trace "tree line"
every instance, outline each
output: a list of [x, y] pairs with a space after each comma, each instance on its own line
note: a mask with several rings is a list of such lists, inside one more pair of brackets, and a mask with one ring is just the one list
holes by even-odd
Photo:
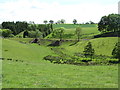
[[47, 36], [49, 34], [53, 31], [53, 27], [52, 24], [45, 24], [47, 25], [42, 24], [38, 24], [30, 23], [32, 24], [23, 21], [23, 22], [18, 21], [16, 22], [11, 22], [7, 21], [9, 22], [4, 22], [0, 25], [2, 25], [2, 30], [1, 28], [2, 32], [2, 35], [3, 37], [16, 36], [22, 32], [23, 32], [23, 36], [24, 38], [27, 37], [33, 37], [31, 38], [37, 37], [41, 37], [39, 36], [43, 37]]
[[[45, 37], [52, 32], [55, 36], [56, 31], [59, 37], [59, 34], [62, 39], [62, 37], [60, 33], [61, 32], [60, 29], [55, 30], [54, 33], [53, 30], [53, 25], [51, 24], [54, 24], [54, 21], [52, 20], [49, 21], [49, 25], [47, 20], [42, 21], [46, 24], [35, 24], [34, 22], [28, 23], [24, 21], [25, 22], [16, 21], [18, 22], [4, 22], [1, 24], [2, 29], [7, 29], [11, 30], [8, 32], [8, 30], [2, 30], [3, 34], [4, 37], [8, 37], [9, 36], [5, 34], [9, 34], [12, 33], [11, 37], [12, 36], [15, 36], [24, 31], [23, 35], [24, 39], [26, 37], [32, 37], [30, 38], [37, 37], [43, 37], [43, 38]], [[110, 32], [119, 32], [120, 30], [120, 15], [118, 14], [110, 14], [107, 16], [103, 16], [99, 22], [98, 25], [98, 30], [103, 33]], [[78, 42], [79, 40], [81, 31], [79, 26], [77, 29], [76, 27], [76, 33], [78, 38]], [[66, 22], [64, 21], [66, 20], [62, 19], [57, 21], [60, 21], [55, 24], [62, 24], [60, 23], [64, 24]], [[77, 20], [75, 19], [73, 19], [73, 24], [77, 24]], [[87, 22], [86, 24], [94, 24], [94, 22], [90, 21], [89, 23]]]
[[2, 29], [7, 29], [11, 30], [13, 35], [16, 35], [25, 30], [28, 28], [28, 23], [26, 22], [22, 22], [16, 21], [18, 22], [3, 22], [2, 25]]
[[[45, 24], [49, 23], [52, 24], [65, 24], [66, 20], [64, 19], [60, 19], [62, 20], [58, 20], [57, 22], [52, 21], [54, 20], [50, 20], [48, 21], [49, 20], [44, 20], [43, 23]], [[72, 23], [73, 21], [73, 24], [78, 24], [78, 23], [77, 19], [73, 19]], [[85, 24], [96, 24], [92, 21], [88, 21], [90, 22], [86, 22]]]

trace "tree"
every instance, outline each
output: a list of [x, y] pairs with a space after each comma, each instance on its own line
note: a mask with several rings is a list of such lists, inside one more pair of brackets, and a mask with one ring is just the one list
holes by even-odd
[[92, 21], [89, 21], [90, 24], [96, 24]]
[[28, 23], [26, 22], [22, 22], [19, 21], [15, 22], [3, 22], [2, 24], [2, 28], [5, 29], [10, 29], [12, 32], [12, 34], [16, 35], [20, 33], [28, 28]]
[[46, 25], [48, 21], [46, 20], [43, 21]]
[[89, 22], [84, 23], [87, 24], [89, 24]]
[[57, 24], [60, 24], [61, 22], [61, 20], [59, 20], [58, 19]]
[[47, 25], [42, 24], [38, 24], [37, 27], [37, 28], [43, 35], [43, 37], [45, 37], [53, 31], [53, 25], [51, 24], [45, 24]]
[[2, 37], [10, 37], [10, 36], [12, 33], [12, 31], [8, 29], [0, 29], [1, 34], [2, 32]]
[[77, 36], [77, 40], [79, 43], [81, 33], [82, 31], [81, 27], [77, 27], [75, 33]]
[[27, 38], [25, 37], [29, 35], [27, 34], [29, 34], [27, 30], [25, 30], [23, 34], [23, 38]]
[[34, 31], [30, 31], [28, 33], [30, 34], [28, 36], [31, 38], [40, 38], [42, 35], [42, 33], [38, 30]]
[[64, 24], [65, 22], [65, 20], [63, 19], [61, 19], [61, 23]]
[[107, 30], [108, 24], [108, 20], [107, 16], [103, 16], [98, 24], [98, 30], [102, 32], [106, 32]]
[[114, 47], [113, 52], [112, 50], [112, 54], [114, 58], [118, 58], [120, 62], [120, 41], [119, 43], [118, 41]]
[[61, 42], [64, 34], [64, 30], [66, 30], [62, 27], [58, 28], [57, 28], [53, 31], [53, 35], [59, 37], [59, 38]]
[[120, 15], [118, 14], [110, 14], [107, 16], [103, 16], [99, 22], [98, 25], [98, 30], [102, 32], [115, 32], [120, 31]]
[[77, 22], [76, 18], [75, 20], [74, 18], [73, 23], [76, 24]]
[[49, 23], [53, 24], [55, 22], [52, 20], [50, 20]]
[[86, 58], [87, 57], [91, 57], [92, 60], [92, 56], [94, 55], [94, 48], [93, 50], [91, 42], [87, 42], [89, 43], [84, 47], [84, 51], [83, 52]]

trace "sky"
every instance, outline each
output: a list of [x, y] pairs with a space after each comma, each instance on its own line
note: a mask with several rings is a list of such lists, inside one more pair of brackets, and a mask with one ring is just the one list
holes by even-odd
[[37, 24], [39, 24], [43, 23], [44, 20], [48, 20], [46, 21], [52, 20], [55, 22], [59, 21], [57, 20], [65, 19], [66, 23], [72, 23], [73, 19], [77, 19], [78, 23], [84, 23], [90, 21], [92, 21], [96, 23], [99, 22], [102, 16], [114, 13], [117, 14], [118, 12], [118, 1], [120, 0], [0, 0], [0, 23], [2, 23], [4, 21], [25, 21], [30, 22], [28, 21], [33, 21]]

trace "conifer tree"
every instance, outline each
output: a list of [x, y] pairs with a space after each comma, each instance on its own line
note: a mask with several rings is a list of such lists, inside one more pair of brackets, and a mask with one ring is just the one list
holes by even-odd
[[85, 57], [90, 57], [92, 60], [92, 56], [93, 56], [95, 51], [94, 50], [92, 47], [92, 46], [91, 42], [87, 42], [89, 43], [85, 46], [83, 53], [84, 52]]

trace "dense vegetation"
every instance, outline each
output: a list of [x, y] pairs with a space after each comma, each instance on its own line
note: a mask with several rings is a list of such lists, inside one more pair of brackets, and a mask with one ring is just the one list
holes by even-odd
[[[35, 25], [37, 24], [32, 23], [34, 24], [30, 24], [26, 22], [22, 22], [18, 21], [19, 22], [3, 22], [2, 25], [2, 29], [6, 29], [10, 31], [7, 32], [13, 32], [11, 33], [13, 37], [13, 35], [20, 37], [24, 37], [25, 38], [26, 37], [35, 38], [39, 36], [40, 38], [40, 36], [44, 38], [45, 37], [51, 33], [53, 29], [52, 24], [46, 24], [48, 25], [41, 24]], [[19, 34], [22, 32], [24, 32], [23, 35], [19, 36]], [[1, 36], [5, 37], [6, 37], [6, 35], [4, 36], [4, 34]], [[7, 35], [8, 38], [10, 35]], [[38, 34], [40, 35], [37, 35]]]
[[16, 35], [23, 31], [27, 29], [28, 25], [27, 22], [15, 22], [17, 23], [11, 22], [3, 22], [2, 24], [2, 28], [5, 29], [10, 29], [14, 35]]

